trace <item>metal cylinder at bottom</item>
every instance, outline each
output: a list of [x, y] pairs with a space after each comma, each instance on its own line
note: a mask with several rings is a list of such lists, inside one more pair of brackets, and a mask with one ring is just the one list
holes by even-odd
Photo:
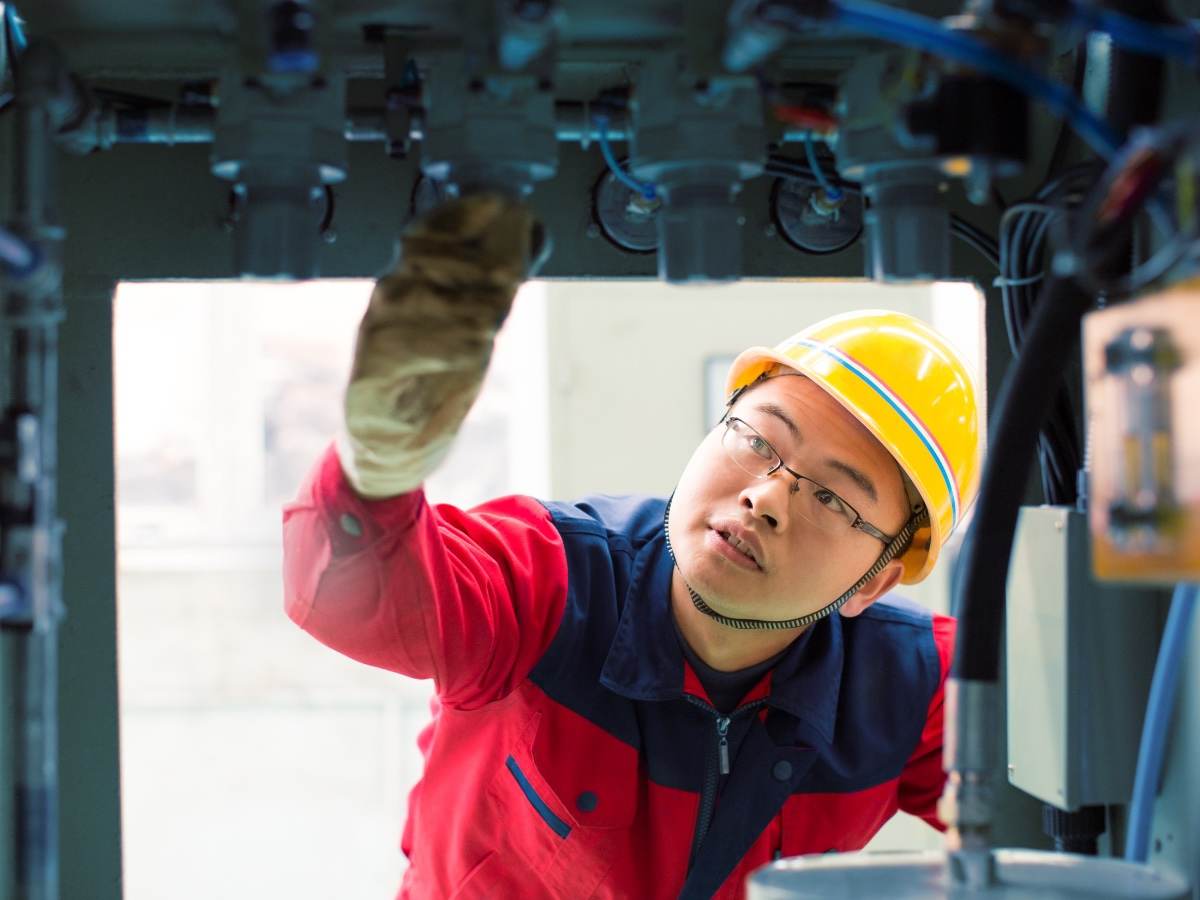
[[784, 859], [760, 868], [748, 878], [746, 900], [832, 900], [874, 898], [893, 900], [935, 900], [946, 898], [957, 900], [1101, 900], [1108, 898], [1138, 898], [1142, 900], [1186, 900], [1191, 897], [1189, 884], [1177, 876], [1121, 860], [1021, 849], [994, 850], [996, 884], [978, 890], [954, 883], [948, 873], [946, 853], [938, 851], [832, 854]]

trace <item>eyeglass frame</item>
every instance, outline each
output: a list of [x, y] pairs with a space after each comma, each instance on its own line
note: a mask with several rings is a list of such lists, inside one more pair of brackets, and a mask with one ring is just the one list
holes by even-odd
[[[790, 494], [798, 493], [800, 481], [805, 481], [833, 495], [846, 508], [854, 513], [854, 521], [849, 523], [850, 528], [861, 532], [889, 545], [895, 540], [895, 536], [890, 536], [875, 526], [864, 520], [856, 508], [837, 493], [811, 478], [796, 471], [785, 464], [781, 454], [764, 436], [743, 419], [730, 415], [728, 410], [719, 423], [725, 426], [725, 431], [722, 435], [721, 444], [727, 455], [743, 472], [757, 478], [766, 479], [782, 469], [797, 480], [790, 490]], [[725, 445], [725, 440], [732, 428], [730, 423], [737, 421], [760, 440], [774, 455], [776, 461], [766, 473], [758, 475], [742, 466]]]

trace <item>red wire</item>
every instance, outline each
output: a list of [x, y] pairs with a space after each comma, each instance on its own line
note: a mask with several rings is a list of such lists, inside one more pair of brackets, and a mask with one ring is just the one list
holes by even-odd
[[838, 127], [838, 120], [830, 114], [817, 108], [779, 104], [773, 105], [772, 110], [777, 119], [788, 124], [819, 132], [835, 132]]
[[1165, 163], [1162, 157], [1151, 149], [1147, 149], [1134, 158], [1126, 169], [1115, 178], [1097, 213], [1098, 221], [1106, 223], [1124, 218], [1145, 199], [1159, 182]]

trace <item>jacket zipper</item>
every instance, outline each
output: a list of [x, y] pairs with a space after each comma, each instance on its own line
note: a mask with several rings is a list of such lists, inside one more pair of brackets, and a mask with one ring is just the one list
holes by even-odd
[[765, 698], [753, 701], [737, 708], [727, 715], [723, 715], [711, 705], [690, 694], [684, 694], [686, 700], [714, 717], [717, 742], [717, 767], [707, 764], [688, 868], [689, 872], [694, 865], [697, 852], [709, 829], [715, 808], [720, 777], [730, 773], [730, 763], [728, 741], [728, 731], [733, 719], [758, 709], [767, 703]]

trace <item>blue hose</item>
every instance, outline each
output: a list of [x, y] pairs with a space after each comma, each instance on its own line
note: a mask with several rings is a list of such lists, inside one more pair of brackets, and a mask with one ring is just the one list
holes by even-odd
[[1175, 590], [1157, 658], [1147, 705], [1139, 749], [1133, 794], [1129, 809], [1125, 857], [1129, 861], [1143, 863], [1147, 862], [1155, 801], [1158, 791], [1170, 722], [1178, 687], [1182, 660], [1190, 633], [1190, 627], [1200, 585], [1180, 583]]
[[816, 154], [814, 142], [811, 132], [805, 135], [805, 146], [808, 163], [819, 185], [824, 191], [830, 201], [836, 201], [842, 198], [842, 190], [828, 181], [820, 165]]
[[1096, 8], [1088, 4], [1076, 3], [1071, 15], [1072, 23], [1083, 28], [1108, 34], [1116, 46], [1126, 50], [1146, 55], [1180, 60], [1194, 67], [1200, 59], [1200, 33], [1188, 26], [1161, 25], [1109, 10]]
[[11, 2], [4, 2], [4, 18], [13, 47], [18, 54], [24, 51], [27, 46], [27, 40], [22, 27], [19, 15]]
[[613, 152], [607, 137], [608, 118], [598, 114], [593, 116], [593, 120], [597, 128], [598, 136], [598, 142], [603, 157], [612, 174], [623, 184], [639, 194], [647, 200], [653, 200], [658, 197], [654, 185], [641, 182], [634, 178], [623, 170]]
[[1122, 144], [1121, 137], [1082, 103], [1069, 88], [1031, 69], [969, 36], [952, 31], [934, 20], [902, 10], [863, 0], [834, 0], [834, 21], [850, 30], [934, 54], [978, 69], [1045, 103], [1052, 111], [1066, 119], [1089, 145], [1104, 159], [1111, 159]]

